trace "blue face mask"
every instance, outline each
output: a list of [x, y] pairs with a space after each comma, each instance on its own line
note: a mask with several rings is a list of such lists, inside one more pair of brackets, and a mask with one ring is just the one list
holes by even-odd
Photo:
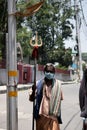
[[50, 73], [49, 71], [49, 73], [45, 72], [45, 77], [48, 79], [53, 79], [54, 77], [54, 73]]

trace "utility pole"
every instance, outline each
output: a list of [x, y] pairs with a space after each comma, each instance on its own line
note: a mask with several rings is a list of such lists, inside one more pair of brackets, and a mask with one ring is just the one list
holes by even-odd
[[79, 77], [79, 80], [83, 79], [82, 78], [82, 73], [83, 75], [82, 68], [82, 60], [81, 49], [80, 36], [80, 19], [79, 14], [78, 1], [76, 0], [74, 0], [75, 10], [76, 15], [75, 13], [76, 25], [76, 41], [77, 45], [78, 49], [77, 47], [78, 54], [77, 59], [78, 57], [77, 61], [78, 63], [77, 67], [78, 65], [77, 69]]
[[7, 130], [18, 130], [18, 117], [17, 113], [18, 115], [17, 100], [17, 55], [16, 48], [17, 50], [16, 45], [16, 19], [15, 15], [12, 14], [16, 11], [16, 9], [15, 0], [8, 0], [8, 51], [7, 55], [8, 54], [7, 58], [8, 62], [7, 61], [8, 65], [7, 64], [8, 68], [7, 66], [8, 79], [7, 92]]

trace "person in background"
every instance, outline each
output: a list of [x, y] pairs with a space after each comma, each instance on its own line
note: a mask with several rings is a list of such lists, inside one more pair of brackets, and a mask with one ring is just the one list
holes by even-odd
[[86, 118], [87, 118], [87, 67], [84, 71], [83, 75], [83, 79], [82, 79], [79, 91], [79, 102], [80, 106], [81, 114], [80, 116]]
[[36, 120], [36, 130], [60, 130], [60, 125], [58, 124], [62, 124], [61, 113], [61, 100], [63, 100], [63, 95], [61, 87], [61, 82], [59, 80], [55, 79], [55, 68], [53, 64], [51, 63], [49, 63], [45, 65], [44, 70], [44, 75], [45, 75], [43, 79], [39, 80], [36, 85], [35, 87], [33, 84], [32, 89], [32, 93], [30, 95], [29, 100], [32, 101], [36, 100], [36, 102], [34, 108], [34, 117]]

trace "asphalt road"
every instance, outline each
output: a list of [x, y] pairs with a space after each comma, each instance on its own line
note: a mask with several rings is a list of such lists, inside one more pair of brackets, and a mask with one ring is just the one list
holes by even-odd
[[63, 85], [64, 100], [62, 102], [62, 116], [63, 124], [61, 126], [61, 130], [82, 130], [82, 118], [80, 116], [79, 100], [79, 86], [81, 85], [77, 84], [69, 84], [67, 85]]
[[[63, 124], [60, 125], [61, 129], [62, 130], [82, 130], [82, 118], [80, 116], [79, 102], [78, 97], [79, 88], [79, 84], [65, 84], [67, 85], [62, 85], [62, 88], [64, 96], [64, 100], [62, 102], [62, 107], [61, 105], [62, 112], [62, 116]], [[32, 103], [27, 99], [29, 98], [28, 95], [28, 90], [23, 90], [18, 92], [18, 130], [32, 130]], [[6, 101], [7, 99], [6, 94], [0, 94], [0, 105], [1, 103], [0, 108], [0, 130], [7, 130], [7, 116], [6, 118], [7, 112], [7, 105]]]

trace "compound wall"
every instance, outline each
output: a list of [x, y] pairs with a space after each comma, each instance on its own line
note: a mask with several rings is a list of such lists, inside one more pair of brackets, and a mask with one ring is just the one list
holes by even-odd
[[[34, 65], [25, 64], [19, 63], [17, 66], [18, 74], [17, 81], [18, 79], [18, 84], [22, 84], [33, 83], [34, 81]], [[63, 81], [69, 81], [74, 79], [71, 77], [73, 77], [71, 72], [69, 71], [58, 69], [56, 69], [55, 77], [60, 80]], [[7, 74], [7, 70], [5, 69], [0, 69], [0, 84], [7, 84], [8, 80]], [[43, 67], [44, 68], [42, 65], [37, 65], [36, 68], [36, 80], [38, 80], [44, 77]]]

